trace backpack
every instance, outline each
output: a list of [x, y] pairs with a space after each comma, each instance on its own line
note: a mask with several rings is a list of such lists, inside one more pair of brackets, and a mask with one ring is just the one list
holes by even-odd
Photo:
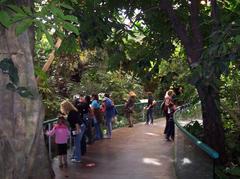
[[107, 99], [105, 100], [106, 110], [110, 110], [113, 109], [112, 101], [109, 99]]

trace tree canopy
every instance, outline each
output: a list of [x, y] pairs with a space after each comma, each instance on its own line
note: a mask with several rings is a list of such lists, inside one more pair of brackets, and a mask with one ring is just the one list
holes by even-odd
[[[183, 102], [189, 102], [192, 98], [201, 100], [205, 142], [220, 153], [220, 163], [226, 163], [228, 159], [233, 160], [235, 154], [229, 154], [229, 149], [239, 150], [229, 144], [229, 140], [237, 140], [237, 135], [230, 135], [227, 130], [238, 131], [239, 105], [239, 96], [236, 92], [240, 86], [235, 82], [239, 80], [239, 48], [240, 43], [239, 26], [240, 22], [239, 17], [240, 3], [236, 0], [192, 0], [188, 1], [176, 0], [123, 1], [115, 0], [87, 0], [81, 1], [71, 0], [31, 1], [27, 4], [24, 0], [14, 1], [0, 0], [0, 28], [4, 35], [1, 42], [6, 42], [10, 38], [12, 44], [18, 44], [18, 47], [14, 48], [18, 53], [25, 54], [25, 60], [31, 63], [25, 69], [30, 69], [34, 66], [34, 74], [38, 81], [38, 88], [49, 113], [58, 111], [58, 103], [64, 98], [69, 98], [80, 91], [87, 93], [113, 91], [113, 96], [122, 103], [128, 90], [138, 91], [140, 97], [144, 97], [144, 92], [151, 91], [159, 98], [163, 97], [166, 90], [172, 88], [184, 87]], [[22, 97], [33, 100], [38, 99], [38, 92], [32, 90], [36, 84], [26, 84], [28, 77], [19, 69], [23, 61], [14, 60], [14, 53], [1, 46], [2, 53], [0, 61], [1, 75], [6, 82], [4, 84], [11, 94], [15, 92]], [[19, 42], [24, 44], [32, 53], [22, 52]], [[29, 41], [25, 41], [22, 37], [26, 37]], [[14, 101], [9, 94], [9, 100]]]

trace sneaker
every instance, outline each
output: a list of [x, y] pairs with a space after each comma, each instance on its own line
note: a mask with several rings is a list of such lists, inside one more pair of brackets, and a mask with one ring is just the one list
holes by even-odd
[[77, 163], [81, 163], [81, 160], [71, 159], [71, 162]]

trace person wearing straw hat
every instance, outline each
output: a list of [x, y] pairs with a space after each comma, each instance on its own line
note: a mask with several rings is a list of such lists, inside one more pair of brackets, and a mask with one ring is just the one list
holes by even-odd
[[126, 102], [124, 107], [125, 115], [128, 121], [129, 125], [128, 127], [133, 127], [133, 125], [132, 114], [134, 110], [135, 102], [136, 94], [132, 91], [129, 92], [129, 97], [127, 102]]

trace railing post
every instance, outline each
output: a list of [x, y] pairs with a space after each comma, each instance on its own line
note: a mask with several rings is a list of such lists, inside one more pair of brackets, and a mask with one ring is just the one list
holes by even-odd
[[[48, 136], [48, 148], [49, 158], [52, 159], [51, 148], [51, 136]], [[52, 124], [48, 123], [48, 131], [52, 130], [51, 129], [51, 125]]]

